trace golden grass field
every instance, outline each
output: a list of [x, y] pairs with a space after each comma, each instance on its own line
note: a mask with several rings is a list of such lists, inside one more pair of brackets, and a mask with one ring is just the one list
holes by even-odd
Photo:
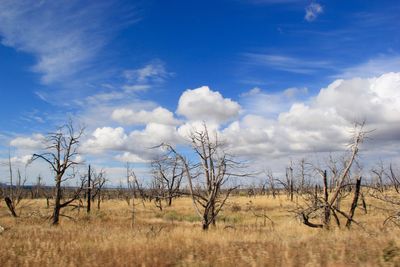
[[[45, 200], [24, 200], [20, 209], [20, 218], [15, 219], [10, 216], [3, 202], [0, 207], [0, 225], [6, 229], [0, 236], [0, 266], [176, 266], [400, 266], [400, 230], [390, 226], [383, 227], [382, 223], [386, 215], [380, 210], [370, 207], [366, 216], [360, 209], [356, 211], [356, 219], [365, 225], [365, 230], [354, 225], [351, 230], [341, 229], [322, 230], [309, 228], [301, 224], [289, 210], [295, 206], [284, 195], [275, 199], [265, 196], [256, 197], [232, 197], [219, 217], [217, 227], [205, 232], [201, 230], [200, 222], [196, 216], [189, 198], [180, 198], [175, 200], [172, 206], [161, 211], [156, 208], [153, 203], [146, 202], [145, 207], [141, 204], [136, 207], [136, 223], [131, 225], [131, 207], [123, 200], [108, 200], [103, 202], [100, 211], [94, 209], [90, 215], [86, 215], [86, 211], [63, 211], [76, 219], [76, 221], [63, 217], [59, 226], [53, 227], [44, 217], [51, 214], [51, 209], [46, 209]], [[265, 226], [263, 219], [257, 217], [249, 210], [249, 206], [261, 215], [264, 209], [273, 222], [267, 221]]]

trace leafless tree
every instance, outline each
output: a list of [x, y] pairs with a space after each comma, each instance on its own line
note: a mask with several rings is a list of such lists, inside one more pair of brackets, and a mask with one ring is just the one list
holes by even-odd
[[377, 168], [372, 169], [372, 173], [375, 179], [374, 185], [369, 192], [369, 195], [373, 198], [377, 200], [375, 207], [376, 208], [388, 214], [383, 223], [384, 225], [391, 224], [400, 227], [400, 195], [399, 191], [400, 185], [400, 178], [399, 172], [392, 164], [386, 165], [381, 161]]
[[[344, 161], [343, 168], [332, 168], [330, 174], [332, 174], [331, 180], [334, 187], [330, 189], [328, 178], [328, 172], [319, 168], [316, 168], [317, 172], [321, 175], [323, 184], [323, 192], [322, 197], [315, 196], [311, 198], [306, 199], [306, 207], [300, 207], [297, 211], [297, 213], [301, 218], [304, 224], [310, 227], [319, 228], [329, 228], [332, 215], [336, 223], [340, 227], [340, 221], [338, 215], [343, 216], [346, 220], [346, 227], [349, 228], [353, 222], [356, 223], [354, 219], [354, 213], [357, 206], [361, 188], [361, 176], [355, 174], [355, 179], [351, 179], [350, 175], [352, 167], [356, 160], [359, 151], [359, 147], [368, 132], [363, 129], [364, 124], [356, 125], [355, 128], [353, 139], [350, 145], [350, 153], [346, 160]], [[346, 187], [354, 187], [354, 197], [349, 211], [344, 213], [336, 203], [342, 192]], [[314, 223], [309, 220], [313, 218], [320, 213], [322, 223]]]
[[104, 170], [99, 171], [101, 172], [96, 172], [96, 170], [93, 170], [92, 173], [93, 180], [92, 181], [93, 188], [94, 192], [92, 196], [91, 197], [93, 202], [97, 196], [97, 209], [100, 210], [100, 204], [102, 200], [102, 191], [107, 181], [106, 176], [106, 174]]
[[267, 170], [269, 171], [266, 171], [266, 175], [268, 180], [267, 182], [269, 186], [269, 188], [273, 198], [276, 198], [277, 192], [275, 184], [276, 183], [276, 179], [275, 179], [273, 174], [271, 170]]
[[153, 180], [151, 182], [149, 190], [149, 194], [151, 198], [154, 202], [155, 206], [162, 211], [163, 209], [163, 199], [166, 199], [166, 189], [162, 181], [155, 176], [153, 176]]
[[285, 174], [285, 180], [276, 178], [273, 178], [272, 173], [270, 178], [271, 178], [276, 181], [276, 182], [282, 186], [286, 193], [288, 198], [292, 201], [294, 200], [295, 186], [295, 181], [293, 163], [291, 160], [289, 167], [286, 167]]
[[70, 172], [78, 163], [75, 158], [79, 155], [78, 152], [79, 143], [84, 131], [83, 127], [75, 130], [71, 120], [70, 122], [60, 128], [56, 131], [48, 134], [45, 140], [46, 147], [43, 153], [33, 154], [32, 161], [40, 159], [48, 163], [55, 176], [55, 203], [52, 218], [52, 224], [56, 226], [59, 222], [60, 212], [62, 208], [66, 207], [78, 198], [83, 186], [76, 190], [71, 198], [62, 203], [61, 204], [62, 196], [62, 185], [66, 180], [75, 178], [75, 171]]
[[[371, 170], [373, 181], [372, 179], [373, 185], [373, 187], [377, 190], [383, 193], [385, 184], [384, 179], [386, 175], [385, 170], [384, 163], [381, 161], [378, 165]], [[394, 184], [394, 188], [396, 189], [396, 187]]]
[[[129, 163], [127, 163], [126, 166], [126, 175], [128, 191], [129, 196], [126, 197], [128, 197], [128, 205], [132, 205], [131, 216], [131, 224], [132, 228], [135, 223], [136, 217], [136, 204], [135, 200], [137, 196], [137, 192], [139, 187], [139, 184], [138, 179], [135, 172], [134, 172], [133, 168], [131, 168]], [[142, 202], [143, 204], [144, 199], [142, 197]], [[131, 200], [130, 202], [129, 200], [130, 198]]]
[[176, 197], [180, 196], [180, 189], [184, 172], [183, 167], [178, 157], [165, 156], [153, 161], [151, 165], [152, 165], [154, 180], [154, 187], [158, 188], [158, 195], [159, 199], [165, 199], [168, 206], [171, 206], [172, 200]]
[[17, 178], [15, 182], [14, 180], [14, 176], [12, 163], [11, 159], [11, 155], [9, 152], [8, 162], [5, 164], [8, 165], [9, 173], [9, 190], [5, 190], [4, 193], [4, 200], [10, 212], [13, 217], [18, 217], [16, 209], [17, 209], [17, 207], [20, 203], [23, 198], [24, 188], [24, 186], [27, 180], [26, 173], [26, 164], [25, 167], [25, 174], [23, 178], [21, 174], [19, 167], [17, 170]]
[[[223, 150], [223, 144], [218, 139], [217, 133], [212, 140], [205, 123], [201, 131], [194, 131], [190, 136], [190, 140], [193, 150], [200, 160], [197, 164], [190, 164], [189, 160], [176, 151], [174, 147], [168, 144], [163, 144], [163, 146], [169, 153], [178, 158], [183, 166], [185, 174], [187, 178], [190, 195], [197, 215], [201, 218], [203, 230], [208, 230], [211, 224], [215, 225], [217, 216], [224, 206], [230, 194], [236, 187], [232, 186], [228, 186], [229, 179], [235, 176], [247, 176], [244, 174], [236, 174], [232, 170], [239, 168], [241, 164], [237, 162], [227, 153]], [[200, 181], [195, 179], [200, 177]]]
[[91, 210], [92, 194], [91, 196], [92, 190], [92, 184], [91, 186], [92, 178], [91, 165], [88, 166], [87, 183], [86, 193], [87, 203], [87, 213], [89, 214]]

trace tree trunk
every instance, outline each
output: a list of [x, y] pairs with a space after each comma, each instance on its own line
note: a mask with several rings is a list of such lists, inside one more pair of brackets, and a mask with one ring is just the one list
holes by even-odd
[[15, 209], [11, 199], [9, 197], [5, 197], [5, 199], [4, 199], [8, 208], [10, 211], [13, 217], [18, 217], [15, 211]]
[[357, 206], [359, 196], [361, 187], [361, 177], [359, 177], [356, 182], [356, 184], [355, 188], [353, 201], [351, 206], [348, 219], [346, 223], [346, 227], [349, 228], [350, 228], [355, 211], [355, 210]]
[[56, 190], [55, 203], [53, 214], [53, 219], [52, 224], [54, 225], [58, 225], [59, 221], [59, 217], [61, 208], [61, 177], [59, 176], [57, 176], [56, 186]]
[[290, 199], [293, 203], [294, 197], [294, 190], [293, 181], [291, 178], [290, 187]]
[[88, 171], [88, 181], [87, 198], [87, 212], [89, 215], [91, 208], [91, 168], [89, 164]]
[[324, 202], [325, 207], [324, 208], [324, 219], [323, 221], [324, 227], [328, 229], [329, 228], [330, 220], [330, 206], [328, 200], [329, 197], [328, 192], [328, 191], [327, 172], [325, 170], [323, 175], [324, 191]]
[[171, 206], [172, 204], [172, 198], [173, 198], [171, 194], [170, 194], [168, 198], [168, 206]]
[[98, 193], [97, 204], [97, 209], [100, 210], [101, 195], [101, 191], [100, 189]]
[[205, 213], [203, 217], [202, 228], [205, 232], [206, 231], [209, 229], [209, 224], [208, 211], [205, 211]]

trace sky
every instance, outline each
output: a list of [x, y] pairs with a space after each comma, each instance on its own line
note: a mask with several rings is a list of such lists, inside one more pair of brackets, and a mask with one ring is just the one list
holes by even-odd
[[[345, 151], [354, 122], [366, 121], [366, 128], [374, 130], [363, 148], [364, 161], [372, 163], [382, 160], [395, 163], [400, 160], [400, 1], [364, 1], [311, 1], [289, 0], [148, 1], [36, 1], [0, 0], [0, 161], [5, 162], [10, 154], [15, 167], [24, 166], [31, 154], [43, 150], [43, 137], [71, 118], [77, 124], [85, 126], [85, 135], [80, 145], [81, 160], [106, 170], [112, 183], [116, 184], [124, 172], [125, 162], [130, 161], [144, 177], [155, 152], [149, 148], [164, 141], [185, 148], [188, 134], [204, 122], [226, 142], [230, 152], [243, 158], [252, 164], [254, 170], [282, 168], [289, 160], [306, 156], [319, 160], [319, 155]], [[31, 181], [39, 172], [50, 185], [53, 179], [45, 163], [35, 162], [28, 166]], [[7, 167], [0, 166], [0, 182], [7, 181]]]

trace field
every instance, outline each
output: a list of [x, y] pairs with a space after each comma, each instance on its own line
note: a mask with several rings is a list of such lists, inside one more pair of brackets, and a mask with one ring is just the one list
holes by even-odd
[[[15, 219], [10, 217], [3, 201], [0, 208], [0, 225], [6, 229], [0, 235], [0, 266], [7, 266], [243, 266], [400, 266], [400, 230], [390, 226], [383, 227], [382, 223], [386, 215], [381, 211], [369, 206], [368, 215], [358, 208], [355, 218], [364, 225], [364, 229], [354, 225], [351, 230], [343, 229], [326, 230], [309, 228], [300, 223], [290, 211], [295, 204], [287, 200], [286, 196], [280, 196], [275, 199], [266, 196], [246, 197], [235, 196], [231, 198], [220, 215], [216, 227], [211, 227], [209, 231], [202, 231], [189, 198], [179, 198], [174, 201], [172, 206], [160, 210], [148, 202], [136, 206], [135, 223], [132, 225], [132, 208], [123, 200], [108, 200], [103, 202], [101, 210], [93, 209], [91, 214], [87, 215], [84, 209], [64, 212], [73, 218], [61, 217], [61, 224], [55, 228], [45, 217], [51, 215], [51, 209], [46, 209], [46, 200], [22, 200], [20, 211], [20, 217]], [[272, 221], [263, 218], [264, 211]]]

